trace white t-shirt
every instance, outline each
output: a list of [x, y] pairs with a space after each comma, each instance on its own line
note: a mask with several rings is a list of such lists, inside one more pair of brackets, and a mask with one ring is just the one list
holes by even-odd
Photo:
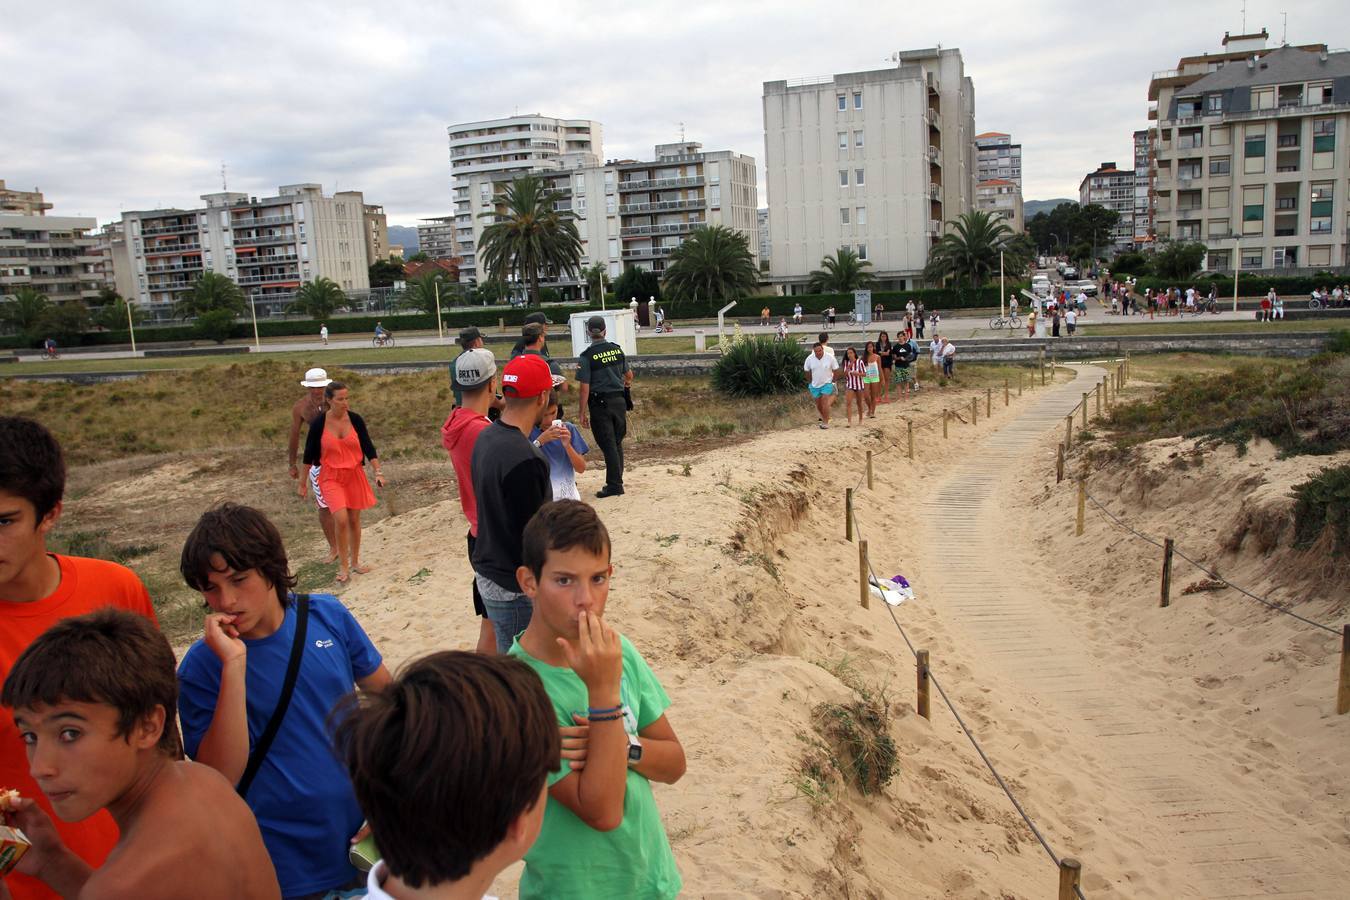
[[1066, 314], [1066, 320], [1068, 325], [1072, 326], [1076, 324], [1077, 314], [1075, 310], [1071, 309]]
[[[381, 888], [383, 883], [388, 877], [388, 868], [385, 860], [379, 860], [368, 874], [366, 897], [372, 900], [392, 900], [391, 896]], [[497, 900], [497, 898], [484, 894], [483, 900]]]
[[942, 348], [941, 355], [944, 357], [950, 357], [955, 355], [956, 349], [954, 343], [949, 342]]
[[833, 374], [839, 367], [835, 357], [829, 353], [823, 353], [819, 358], [812, 351], [806, 358], [803, 369], [811, 375], [811, 387], [819, 388], [834, 381]]

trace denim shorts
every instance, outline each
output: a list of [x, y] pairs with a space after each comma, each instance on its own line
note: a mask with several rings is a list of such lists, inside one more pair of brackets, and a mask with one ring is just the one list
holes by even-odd
[[532, 616], [532, 602], [527, 595], [507, 589], [480, 574], [475, 573], [475, 580], [489, 619], [493, 626], [498, 652], [504, 654], [508, 652], [516, 636], [525, 630]]

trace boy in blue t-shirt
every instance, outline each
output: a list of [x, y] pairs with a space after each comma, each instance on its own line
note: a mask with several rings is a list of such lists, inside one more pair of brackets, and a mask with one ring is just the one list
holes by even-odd
[[530, 440], [539, 448], [549, 462], [553, 500], [572, 499], [580, 500], [580, 496], [576, 483], [576, 475], [583, 473], [586, 469], [585, 455], [590, 449], [576, 425], [565, 422], [556, 427], [551, 423], [562, 421], [564, 414], [556, 388], [550, 393], [548, 402], [541, 414], [538, 423], [529, 435]]
[[632, 900], [675, 898], [683, 885], [652, 793], [651, 782], [673, 783], [684, 775], [686, 764], [683, 748], [664, 712], [671, 703], [657, 678], [633, 645], [603, 620], [611, 573], [609, 533], [592, 508], [578, 500], [545, 503], [529, 521], [523, 535], [523, 565], [516, 571], [519, 584], [535, 605], [530, 623], [508, 652], [536, 670], [552, 702], [563, 737], [559, 767], [548, 775], [548, 803], [540, 836], [526, 856], [519, 892], [520, 898], [610, 898]]
[[216, 769], [236, 786], [247, 769], [258, 740], [278, 706], [291, 653], [300, 652], [297, 680], [278, 732], [243, 796], [255, 815], [285, 898], [358, 887], [363, 881], [348, 859], [349, 844], [364, 822], [345, 768], [332, 753], [327, 718], [338, 701], [355, 687], [378, 691], [392, 680], [377, 649], [337, 597], [321, 594], [308, 595], [304, 643], [295, 644], [300, 609], [279, 531], [260, 511], [228, 502], [205, 513], [188, 536], [179, 565], [186, 583], [202, 593], [211, 612], [205, 620], [204, 637], [190, 646], [179, 667], [179, 707], [186, 755]]

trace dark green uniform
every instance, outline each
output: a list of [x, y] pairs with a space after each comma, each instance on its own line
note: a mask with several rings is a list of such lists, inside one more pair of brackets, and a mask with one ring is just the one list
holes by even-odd
[[604, 494], [623, 493], [623, 458], [622, 443], [626, 434], [625, 375], [628, 371], [625, 353], [617, 344], [607, 340], [599, 340], [586, 349], [579, 358], [578, 381], [590, 385], [588, 405], [592, 433], [604, 456], [606, 464], [606, 483]]

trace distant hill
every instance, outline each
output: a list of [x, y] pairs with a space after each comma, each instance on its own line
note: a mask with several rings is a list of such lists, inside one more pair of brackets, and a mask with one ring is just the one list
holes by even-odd
[[1024, 219], [1029, 220], [1040, 212], [1048, 212], [1062, 204], [1068, 203], [1072, 204], [1078, 202], [1074, 200], [1066, 198], [1061, 199], [1041, 200], [1029, 200], [1024, 202]]
[[401, 245], [404, 249], [405, 256], [409, 256], [419, 251], [419, 243], [417, 229], [411, 226], [402, 226], [388, 225], [389, 243], [395, 245]]

